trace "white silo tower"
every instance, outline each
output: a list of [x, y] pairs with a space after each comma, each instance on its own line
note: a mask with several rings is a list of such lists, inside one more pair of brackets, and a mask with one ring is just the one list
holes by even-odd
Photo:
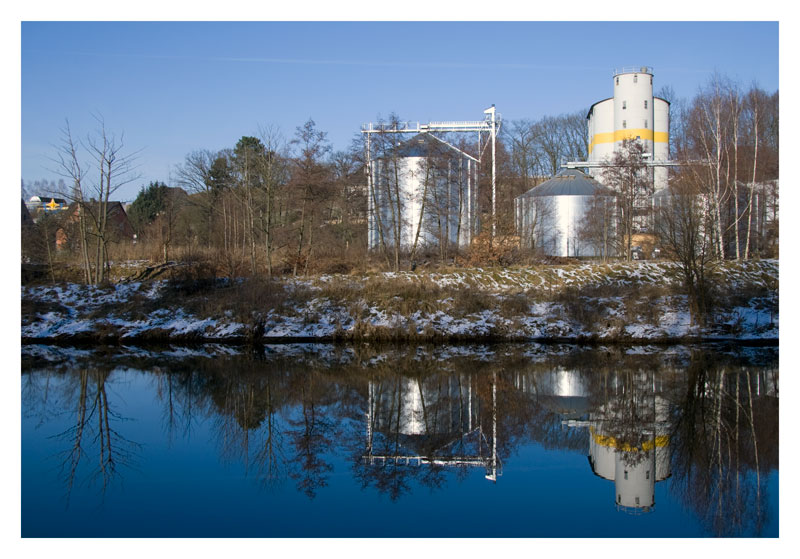
[[[653, 161], [665, 161], [669, 159], [669, 101], [653, 96], [653, 69], [645, 66], [614, 70], [613, 79], [613, 97], [594, 103], [587, 114], [589, 149], [588, 162], [601, 162], [612, 158], [615, 151], [625, 139], [639, 139], [644, 145], [644, 152], [650, 154]], [[667, 187], [667, 168], [656, 166], [654, 170], [654, 181], [655, 191]], [[593, 176], [602, 182], [602, 175], [599, 169], [594, 168], [590, 171]]]
[[397, 241], [403, 250], [434, 246], [443, 238], [452, 246], [462, 248], [468, 247], [478, 226], [477, 197], [477, 159], [429, 133], [421, 133], [402, 143], [394, 146], [382, 156], [371, 161], [372, 186], [368, 198], [369, 231], [368, 240], [370, 249], [377, 249], [383, 243], [392, 247]]

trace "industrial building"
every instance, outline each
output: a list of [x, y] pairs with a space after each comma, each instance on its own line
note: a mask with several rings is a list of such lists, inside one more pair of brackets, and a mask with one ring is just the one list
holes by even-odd
[[403, 250], [420, 250], [445, 243], [452, 247], [467, 248], [478, 230], [477, 191], [477, 159], [430, 133], [421, 133], [393, 147], [370, 163], [369, 224], [368, 240], [370, 250], [399, 243]]
[[[613, 97], [595, 103], [591, 106], [587, 115], [588, 127], [588, 163], [601, 163], [609, 161], [625, 139], [638, 139], [644, 144], [644, 152], [650, 154], [651, 161], [667, 161], [669, 157], [669, 101], [653, 96], [653, 68], [645, 66], [615, 70], [613, 74]], [[663, 166], [654, 166], [653, 170], [655, 191], [667, 187], [667, 168]], [[590, 167], [588, 172], [602, 183], [602, 167]]]
[[[593, 104], [587, 113], [588, 155], [587, 161], [572, 161], [564, 163], [565, 170], [515, 199], [515, 221], [523, 248], [535, 249], [548, 256], [577, 257], [599, 257], [614, 256], [614, 245], [616, 210], [612, 191], [606, 188], [604, 172], [627, 139], [642, 142], [646, 172], [652, 173], [645, 191], [637, 193], [633, 210], [634, 222], [633, 241], [634, 255], [649, 254], [655, 241], [653, 234], [653, 192], [665, 191], [667, 186], [669, 159], [669, 102], [653, 95], [653, 69], [646, 66], [619, 69], [613, 72], [613, 96]], [[592, 231], [588, 234], [580, 234], [587, 224]], [[588, 215], [592, 215], [592, 224], [585, 223]], [[588, 176], [579, 171], [586, 168]]]
[[598, 219], [606, 220], [605, 226], [609, 231], [613, 228], [614, 204], [614, 193], [579, 170], [565, 169], [543, 183], [515, 198], [515, 218], [521, 244], [525, 248], [538, 250], [549, 256], [576, 257], [602, 257], [612, 254], [611, 243], [591, 242], [581, 233], [587, 214], [592, 211]]

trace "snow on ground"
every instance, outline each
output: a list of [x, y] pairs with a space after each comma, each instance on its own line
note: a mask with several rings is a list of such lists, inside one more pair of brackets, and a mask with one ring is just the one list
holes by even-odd
[[[754, 298], [712, 318], [713, 325], [701, 330], [691, 322], [686, 296], [673, 295], [646, 302], [658, 310], [640, 316], [628, 308], [634, 303], [621, 296], [581, 300], [597, 308], [589, 318], [574, 317], [561, 301], [531, 300], [527, 313], [504, 317], [498, 306], [462, 316], [451, 299], [440, 300], [434, 312], [415, 311], [408, 317], [364, 302], [346, 305], [314, 294], [320, 293], [325, 285], [344, 282], [356, 290], [372, 278], [413, 282], [427, 280], [439, 286], [477, 290], [500, 302], [506, 293], [547, 293], [556, 288], [592, 286], [670, 285], [678, 282], [677, 264], [662, 262], [638, 262], [634, 263], [586, 264], [534, 269], [521, 268], [498, 270], [467, 269], [443, 273], [392, 272], [356, 279], [349, 276], [322, 276], [314, 279], [286, 280], [285, 289], [289, 295], [302, 288], [313, 295], [280, 315], [273, 309], [253, 309], [255, 315], [263, 316], [263, 339], [324, 339], [369, 336], [369, 332], [392, 331], [431, 338], [472, 339], [489, 338], [520, 339], [597, 339], [642, 341], [690, 337], [776, 340], [778, 336], [777, 304], [765, 297]], [[167, 284], [162, 281], [126, 283], [104, 288], [71, 284], [22, 288], [22, 297], [35, 310], [24, 315], [20, 334], [27, 340], [63, 339], [100, 332], [111, 332], [122, 340], [140, 338], [156, 332], [169, 339], [229, 340], [248, 336], [251, 326], [235, 321], [229, 312], [218, 318], [194, 316], [183, 309], [158, 309], [145, 317], [129, 318], [113, 309], [122, 308], [135, 296], [156, 299]], [[733, 263], [723, 271], [731, 289], [749, 285], [767, 286], [777, 292], [778, 264], [777, 260], [746, 263]], [[104, 314], [95, 312], [102, 308], [113, 310]]]

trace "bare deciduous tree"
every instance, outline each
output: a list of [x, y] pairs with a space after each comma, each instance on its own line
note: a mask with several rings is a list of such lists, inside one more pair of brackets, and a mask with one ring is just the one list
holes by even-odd
[[[71, 189], [61, 194], [75, 203], [85, 281], [94, 284], [105, 282], [109, 257], [108, 250], [113, 238], [108, 228], [110, 196], [123, 186], [139, 178], [134, 169], [138, 152], [126, 153], [123, 136], [118, 139], [108, 130], [102, 117], [96, 116], [99, 128], [95, 133], [88, 133], [85, 144], [74, 141], [68, 120], [62, 130], [62, 142], [53, 161], [57, 164], [56, 172], [72, 182]], [[96, 183], [87, 178], [90, 167], [94, 169], [98, 177]], [[93, 258], [89, 247], [92, 239], [95, 243]], [[87, 156], [91, 164], [82, 160]]]
[[625, 260], [631, 260], [633, 256], [632, 252], [633, 234], [647, 230], [651, 216], [649, 211], [653, 188], [652, 178], [645, 165], [643, 154], [644, 146], [639, 140], [625, 139], [610, 159], [602, 172], [604, 183], [616, 192], [618, 233], [617, 240], [617, 254], [623, 256]]

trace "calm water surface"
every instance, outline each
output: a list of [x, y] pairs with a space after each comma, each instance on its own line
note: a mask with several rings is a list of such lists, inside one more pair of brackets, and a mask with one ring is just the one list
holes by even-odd
[[778, 348], [692, 347], [617, 349], [535, 345], [383, 348], [365, 346], [285, 345], [254, 351], [221, 347], [144, 349], [130, 348], [96, 351], [38, 346], [23, 346], [22, 391], [22, 537], [633, 537], [778, 536]]

